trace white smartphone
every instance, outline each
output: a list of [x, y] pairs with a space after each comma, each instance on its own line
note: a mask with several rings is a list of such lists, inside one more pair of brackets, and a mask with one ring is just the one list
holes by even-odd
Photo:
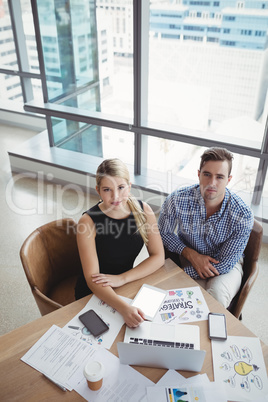
[[209, 337], [210, 339], [221, 340], [226, 340], [227, 338], [226, 319], [224, 314], [214, 313], [209, 313], [208, 316], [209, 333]]

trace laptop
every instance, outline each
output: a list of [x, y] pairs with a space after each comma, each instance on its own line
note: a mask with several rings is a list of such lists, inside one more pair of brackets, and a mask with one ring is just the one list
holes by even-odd
[[152, 367], [199, 372], [202, 368], [206, 352], [200, 349], [200, 334], [199, 327], [194, 325], [176, 324], [177, 325], [167, 324], [163, 324], [145, 321], [139, 327], [132, 329], [127, 327], [125, 333], [124, 342], [119, 342], [117, 345], [120, 362], [125, 364]]

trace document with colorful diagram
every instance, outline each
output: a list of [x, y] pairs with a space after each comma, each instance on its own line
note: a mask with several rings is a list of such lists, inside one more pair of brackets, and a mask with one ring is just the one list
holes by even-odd
[[212, 341], [212, 349], [214, 376], [215, 382], [225, 385], [228, 400], [245, 401], [253, 401], [262, 400], [268, 393], [268, 384], [266, 368], [259, 338], [253, 337], [228, 336], [227, 341]]
[[198, 321], [207, 320], [208, 318], [209, 309], [206, 302], [200, 287], [197, 287], [174, 289], [168, 291], [168, 294], [161, 306], [159, 311], [154, 321], [161, 322], [167, 324], [172, 322], [173, 324], [194, 322]]

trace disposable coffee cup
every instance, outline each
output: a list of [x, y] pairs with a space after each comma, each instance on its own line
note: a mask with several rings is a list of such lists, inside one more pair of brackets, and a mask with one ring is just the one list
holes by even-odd
[[88, 385], [89, 388], [94, 391], [99, 390], [101, 387], [103, 382], [104, 368], [103, 364], [101, 362], [97, 361], [90, 361], [92, 362], [87, 363], [84, 368], [84, 375], [87, 381]]

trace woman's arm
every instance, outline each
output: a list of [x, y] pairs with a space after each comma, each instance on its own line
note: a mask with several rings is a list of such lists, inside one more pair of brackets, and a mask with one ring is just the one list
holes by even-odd
[[143, 202], [144, 210], [147, 219], [146, 226], [148, 236], [148, 240], [147, 249], [150, 256], [143, 261], [134, 268], [127, 271], [119, 275], [110, 275], [100, 274], [96, 275], [92, 278], [96, 284], [100, 284], [104, 287], [106, 286], [117, 287], [122, 285], [147, 276], [159, 269], [164, 263], [164, 250], [157, 223], [155, 215], [151, 208], [148, 204], [144, 203]]
[[85, 278], [88, 286], [95, 295], [99, 298], [118, 311], [123, 316], [124, 320], [129, 327], [134, 327], [139, 325], [143, 320], [143, 314], [141, 310], [131, 306], [115, 293], [111, 286], [105, 286], [107, 287], [100, 286], [92, 280], [92, 274], [99, 274], [99, 265], [95, 242], [96, 231], [95, 233], [95, 226], [91, 218], [85, 214], [79, 219], [77, 234], [77, 241], [79, 253]]
[[146, 226], [148, 237], [148, 241], [147, 248], [149, 256], [134, 268], [122, 274], [124, 280], [124, 284], [147, 276], [154, 272], [164, 265], [165, 259], [164, 250], [162, 240], [159, 231], [155, 215], [151, 208], [147, 203], [143, 202], [144, 210], [147, 219]]

